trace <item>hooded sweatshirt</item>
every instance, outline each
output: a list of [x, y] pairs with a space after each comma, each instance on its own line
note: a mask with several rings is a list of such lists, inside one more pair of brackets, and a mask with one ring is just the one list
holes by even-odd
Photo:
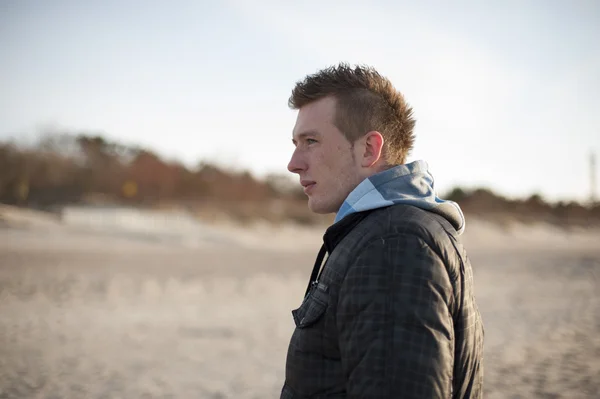
[[424, 161], [418, 160], [407, 164], [399, 165], [376, 174], [364, 180], [349, 194], [336, 215], [335, 222], [342, 220], [346, 216], [353, 213], [385, 207], [397, 204], [403, 204], [412, 205], [440, 215], [450, 222], [460, 236], [465, 230], [465, 219], [462, 211], [458, 204], [452, 201], [441, 199], [437, 197], [434, 187], [434, 180], [432, 175], [428, 170], [428, 164]]

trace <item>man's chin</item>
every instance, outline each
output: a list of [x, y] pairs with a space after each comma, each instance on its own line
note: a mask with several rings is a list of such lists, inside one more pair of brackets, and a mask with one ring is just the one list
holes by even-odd
[[317, 214], [326, 214], [335, 213], [336, 211], [330, 209], [326, 204], [320, 203], [313, 198], [309, 197], [308, 204], [309, 210]]

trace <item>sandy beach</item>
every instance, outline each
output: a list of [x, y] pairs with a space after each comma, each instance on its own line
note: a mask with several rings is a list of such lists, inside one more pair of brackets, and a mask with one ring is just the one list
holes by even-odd
[[[285, 353], [294, 326], [290, 311], [299, 305], [323, 231], [318, 228], [270, 227], [238, 228], [234, 226], [180, 227], [181, 235], [165, 222], [151, 230], [146, 224], [130, 229], [85, 225], [72, 215], [70, 223], [25, 214], [5, 213], [0, 224], [0, 398], [277, 398], [284, 378]], [[464, 239], [474, 267], [476, 294], [485, 325], [485, 398], [600, 398], [600, 232], [587, 230], [569, 232], [543, 225], [500, 228], [484, 221], [469, 219]]]

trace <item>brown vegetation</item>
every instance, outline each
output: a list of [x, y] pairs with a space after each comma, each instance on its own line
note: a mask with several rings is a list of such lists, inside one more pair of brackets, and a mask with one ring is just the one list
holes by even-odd
[[31, 148], [8, 143], [0, 143], [0, 203], [50, 210], [68, 204], [94, 203], [99, 204], [121, 204], [137, 206], [158, 207], [172, 206], [183, 207], [205, 218], [229, 217], [241, 222], [261, 218], [274, 223], [290, 219], [303, 224], [317, 223], [328, 219], [310, 213], [306, 208], [306, 199], [302, 191], [285, 176], [272, 175], [260, 181], [246, 171], [235, 172], [202, 162], [195, 168], [191, 169], [179, 163], [166, 161], [156, 154], [146, 149], [112, 142], [98, 135], [72, 134], [46, 136]]
[[489, 220], [503, 224], [515, 221], [528, 224], [542, 221], [563, 227], [600, 227], [600, 203], [593, 206], [585, 206], [574, 201], [569, 202], [547, 203], [539, 194], [534, 194], [525, 199], [510, 199], [494, 193], [488, 189], [482, 188], [466, 191], [460, 188], [455, 188], [444, 197], [458, 202], [463, 210], [470, 215], [480, 216]]
[[[303, 224], [330, 223], [331, 217], [312, 214], [307, 208], [305, 196], [297, 185], [285, 175], [273, 175], [258, 180], [247, 171], [235, 172], [204, 162], [192, 169], [175, 162], [168, 162], [149, 150], [109, 141], [99, 135], [77, 134], [54, 134], [45, 136], [35, 146], [27, 147], [5, 142], [0, 144], [0, 202], [39, 209], [55, 209], [67, 204], [96, 203], [156, 207], [173, 206], [184, 207], [205, 219], [228, 218], [243, 222], [259, 219], [275, 222], [290, 220]], [[600, 222], [600, 206], [586, 207], [574, 202], [549, 204], [536, 194], [525, 200], [509, 200], [486, 189], [467, 191], [458, 187], [443, 197], [457, 201], [466, 213], [478, 215], [496, 221], [518, 220], [524, 222], [544, 221], [561, 225], [592, 226]]]

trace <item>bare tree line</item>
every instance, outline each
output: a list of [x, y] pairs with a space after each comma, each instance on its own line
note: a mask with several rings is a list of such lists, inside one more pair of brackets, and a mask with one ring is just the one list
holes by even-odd
[[[224, 211], [238, 218], [262, 217], [273, 220], [291, 219], [304, 223], [313, 223], [330, 219], [312, 215], [306, 208], [306, 199], [300, 188], [284, 175], [271, 175], [264, 179], [257, 179], [246, 171], [234, 172], [203, 161], [193, 169], [177, 162], [169, 162], [147, 149], [111, 141], [98, 134], [62, 132], [43, 135], [34, 145], [26, 146], [0, 141], [0, 203], [44, 209], [79, 203], [101, 203], [149, 206], [176, 204], [204, 210], [204, 214], [214, 211]], [[500, 220], [511, 218], [530, 223], [541, 219], [557, 224], [598, 225], [600, 220], [600, 205], [584, 206], [575, 202], [550, 204], [537, 194], [523, 200], [510, 200], [484, 188], [469, 190], [455, 188], [443, 197], [458, 201], [466, 213], [479, 214], [483, 217]]]

